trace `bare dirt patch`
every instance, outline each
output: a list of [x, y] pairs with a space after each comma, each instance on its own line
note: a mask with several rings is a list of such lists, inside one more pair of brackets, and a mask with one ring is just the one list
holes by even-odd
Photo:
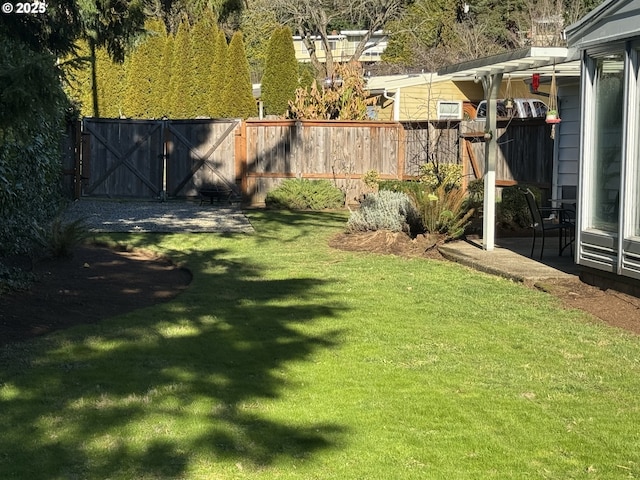
[[103, 246], [84, 245], [76, 247], [72, 257], [48, 259], [35, 263], [32, 270], [38, 279], [29, 290], [0, 295], [0, 345], [22, 340], [79, 324], [94, 323], [103, 319], [170, 300], [187, 288], [191, 280], [191, 273], [175, 265], [168, 259], [142, 251], [119, 251]]
[[437, 248], [438, 244], [442, 242], [442, 237], [438, 236], [424, 235], [418, 235], [415, 239], [402, 232], [394, 232], [379, 230], [380, 231], [349, 233], [340, 233], [330, 239], [330, 246], [334, 248], [350, 251], [363, 251], [381, 254], [389, 254], [407, 257], [421, 257], [439, 260], [445, 260]]

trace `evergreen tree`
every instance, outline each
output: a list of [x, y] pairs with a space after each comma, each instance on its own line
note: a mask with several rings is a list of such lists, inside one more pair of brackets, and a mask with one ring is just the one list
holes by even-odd
[[210, 79], [211, 93], [209, 97], [209, 111], [211, 116], [215, 117], [219, 117], [223, 116], [223, 111], [222, 98], [226, 77], [225, 69], [227, 60], [228, 51], [228, 47], [225, 35], [223, 31], [219, 30], [217, 36], [213, 61], [211, 65]]
[[215, 58], [218, 30], [215, 17], [211, 11], [207, 10], [204, 15], [194, 26], [191, 32], [191, 57], [193, 61], [193, 71], [192, 116], [207, 116], [211, 115], [209, 104], [209, 98], [213, 92], [210, 79], [210, 70]]
[[284, 115], [288, 109], [288, 101], [295, 99], [295, 91], [299, 84], [298, 79], [298, 65], [293, 44], [291, 31], [287, 26], [277, 29], [270, 38], [264, 74], [262, 81], [262, 97], [265, 108], [265, 113], [271, 115]]
[[257, 112], [256, 102], [253, 96], [252, 85], [250, 79], [249, 66], [244, 49], [243, 38], [241, 32], [235, 32], [229, 45], [228, 56], [226, 66], [226, 81], [223, 89], [222, 100], [222, 115], [226, 117], [239, 118], [245, 119], [249, 117], [256, 116]]
[[191, 47], [189, 37], [189, 24], [185, 21], [180, 24], [174, 40], [171, 70], [170, 85], [170, 114], [172, 118], [190, 118], [192, 115], [191, 103], [193, 91], [193, 81], [191, 55]]
[[[65, 91], [69, 97], [80, 107], [80, 114], [82, 117], [87, 116], [92, 116], [93, 112], [92, 105], [91, 71], [88, 63], [83, 63], [76, 67], [67, 71], [67, 82], [65, 86]], [[88, 58], [90, 54], [90, 50], [86, 41], [81, 40], [77, 42], [75, 53], [64, 59], [70, 62], [74, 57], [83, 58]]]
[[106, 49], [101, 47], [95, 50], [95, 56], [96, 82], [97, 88], [98, 110], [99, 116], [103, 118], [118, 118], [124, 114], [124, 98], [126, 69], [128, 62], [121, 63], [113, 61]]
[[171, 92], [171, 84], [173, 56], [174, 37], [168, 34], [165, 39], [162, 55], [160, 70], [157, 80], [156, 99], [152, 112], [153, 117], [157, 118], [168, 117], [172, 117]]
[[154, 105], [161, 100], [158, 96], [158, 85], [162, 73], [159, 67], [162, 63], [163, 50], [166, 39], [166, 28], [161, 20], [148, 20], [145, 26], [148, 35], [140, 45], [130, 54], [126, 82], [124, 102], [124, 111], [127, 117], [142, 118], [155, 118]]

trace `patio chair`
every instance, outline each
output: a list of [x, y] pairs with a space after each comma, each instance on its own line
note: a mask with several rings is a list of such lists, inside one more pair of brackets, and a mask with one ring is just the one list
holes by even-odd
[[544, 250], [546, 233], [550, 231], [558, 231], [559, 251], [558, 253], [560, 257], [566, 247], [570, 247], [572, 253], [573, 247], [575, 228], [574, 213], [562, 208], [542, 208], [538, 206], [534, 193], [528, 188], [517, 187], [524, 194], [531, 217], [531, 222], [530, 227], [533, 231], [533, 239], [530, 257], [533, 258], [538, 235], [540, 234], [542, 242], [541, 241], [540, 259], [542, 259]]

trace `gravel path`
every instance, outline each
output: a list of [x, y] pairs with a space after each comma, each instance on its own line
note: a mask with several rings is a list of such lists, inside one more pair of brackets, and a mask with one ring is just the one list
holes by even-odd
[[166, 202], [150, 201], [127, 201], [82, 199], [72, 203], [65, 213], [65, 220], [70, 221], [82, 219], [86, 227], [93, 232], [130, 232], [142, 233], [147, 232], [170, 233], [178, 232], [185, 233], [226, 232], [241, 233], [253, 233], [254, 229], [239, 207], [231, 206], [220, 206], [180, 200], [171, 200]]

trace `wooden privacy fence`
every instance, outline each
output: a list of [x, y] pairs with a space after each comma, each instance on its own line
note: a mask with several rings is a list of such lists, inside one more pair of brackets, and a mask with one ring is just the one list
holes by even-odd
[[[156, 120], [88, 119], [83, 120], [81, 140], [67, 142], [75, 146], [75, 195], [142, 198], [195, 197], [199, 190], [223, 184], [242, 196], [246, 204], [262, 204], [268, 192], [287, 178], [328, 179], [346, 192], [348, 202], [354, 203], [366, 189], [361, 177], [374, 169], [382, 179], [416, 179], [420, 172], [420, 166], [428, 162], [463, 163], [466, 178], [481, 178], [484, 167], [483, 125], [465, 122], [382, 122], [258, 120], [241, 121], [234, 119]], [[546, 124], [522, 123], [501, 125], [498, 132], [500, 148], [497, 170], [498, 186], [522, 182], [543, 186], [551, 183], [552, 142]]]
[[[528, 120], [499, 121], [497, 130], [498, 156], [496, 163], [496, 187], [505, 187], [521, 183], [536, 186], [544, 190], [551, 188], [553, 171], [553, 140], [551, 136], [551, 126], [546, 124], [543, 119], [526, 119]], [[460, 128], [461, 148], [461, 159], [466, 178], [471, 179], [479, 179], [483, 177], [485, 169], [485, 147], [484, 132], [485, 124], [481, 121], [461, 122]]]
[[329, 179], [346, 192], [347, 201], [353, 204], [363, 192], [362, 175], [371, 170], [376, 170], [383, 179], [400, 179], [408, 177], [405, 156], [404, 131], [401, 124], [389, 122], [288, 121], [246, 121], [246, 164], [243, 177], [243, 190], [253, 203], [262, 203], [267, 193], [286, 178]]

